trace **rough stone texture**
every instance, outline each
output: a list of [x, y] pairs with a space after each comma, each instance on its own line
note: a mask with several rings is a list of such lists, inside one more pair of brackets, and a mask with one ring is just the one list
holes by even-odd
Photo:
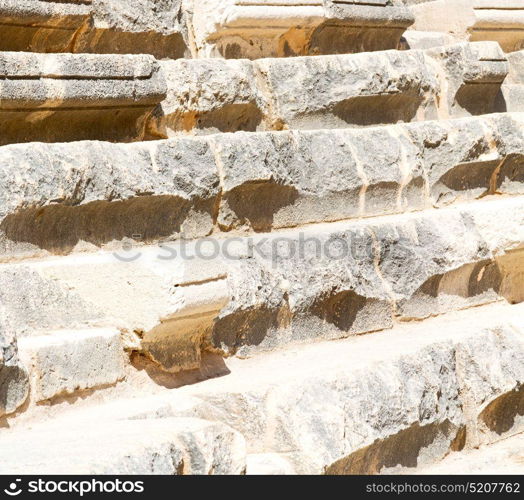
[[506, 57], [495, 42], [457, 43], [456, 44], [424, 50], [396, 51], [311, 57], [261, 59], [256, 61], [179, 60], [160, 63], [167, 79], [168, 95], [151, 121], [151, 134], [162, 137], [177, 133], [197, 133], [292, 129], [339, 128], [477, 115], [501, 111], [517, 111], [516, 105], [508, 107], [501, 92], [501, 85], [510, 69]]
[[524, 429], [524, 92], [523, 5], [515, 0], [281, 0], [0, 0], [0, 450], [0, 472], [8, 474], [384, 474], [456, 469], [486, 471], [485, 445], [497, 463], [522, 460], [513, 450]]
[[145, 242], [184, 233], [190, 238], [207, 236], [213, 226], [212, 212], [220, 189], [213, 156], [207, 144], [190, 139], [177, 139], [172, 141], [121, 145], [93, 142], [48, 145], [38, 144], [8, 146], [0, 150], [2, 186], [8, 188], [1, 193], [1, 213], [4, 252], [30, 255], [35, 249], [42, 248], [56, 253], [68, 252], [81, 242], [97, 245], [133, 237]]
[[80, 390], [92, 389], [102, 386], [114, 384], [124, 377], [124, 366], [123, 349], [119, 331], [111, 330], [93, 329], [85, 331], [61, 331], [42, 336], [26, 338], [19, 341], [20, 356], [30, 373], [31, 385], [31, 398], [33, 402], [38, 402], [51, 399], [58, 396], [70, 394]]
[[0, 417], [15, 411], [24, 403], [28, 395], [29, 390], [28, 377], [26, 370], [20, 362], [18, 357], [17, 340], [10, 322], [6, 316], [4, 307], [0, 303]]
[[181, 6], [181, 0], [64, 0], [1, 0], [0, 5], [0, 50], [6, 50], [43, 52], [112, 53], [147, 53], [160, 57], [179, 58], [188, 54], [187, 26]]
[[88, 139], [110, 139], [114, 141], [128, 141], [144, 138], [145, 121], [153, 109], [165, 96], [166, 89], [164, 79], [154, 58], [142, 55], [132, 56], [55, 54], [41, 54], [14, 52], [0, 53], [0, 116], [2, 123], [1, 145], [17, 142], [41, 141], [46, 142]]
[[[486, 407], [519, 387], [523, 380], [522, 307], [504, 311], [504, 318], [497, 315], [498, 308], [474, 314], [464, 313], [424, 324], [404, 325], [401, 330], [333, 343], [318, 344], [244, 361], [229, 362], [231, 375], [184, 388], [178, 392], [204, 400], [204, 404], [195, 404], [193, 414], [226, 422], [245, 435], [249, 454], [279, 454], [270, 461], [279, 464], [281, 474], [292, 468], [297, 473], [376, 473], [423, 466], [439, 459], [452, 450], [475, 447], [494, 438], [489, 434], [479, 435], [477, 418]], [[500, 413], [498, 419], [507, 422], [513, 433], [522, 431], [522, 420], [510, 426], [515, 414]], [[257, 465], [247, 473], [262, 473]]]
[[[80, 309], [97, 318], [97, 324], [112, 324], [142, 337], [141, 348], [169, 371], [199, 368], [202, 349], [242, 355], [271, 350], [284, 345], [322, 339], [332, 339], [392, 327], [394, 306], [400, 319], [420, 318], [504, 299], [513, 302], [521, 301], [524, 274], [520, 263], [524, 238], [522, 221], [523, 203], [519, 197], [458, 206], [440, 210], [305, 228], [299, 232], [291, 230], [271, 236], [261, 235], [250, 240], [238, 238], [221, 247], [223, 252], [210, 259], [217, 245], [201, 240], [195, 242], [167, 243], [158, 248], [140, 248], [95, 256], [74, 255], [62, 259], [9, 266], [14, 274], [28, 267], [43, 283], [51, 283], [63, 294], [68, 294], [81, 304]], [[27, 300], [22, 297], [7, 305], [23, 331], [28, 320], [17, 312], [26, 308]], [[46, 327], [53, 328], [52, 309], [40, 308]], [[250, 252], [249, 240], [258, 250]]]
[[[84, 325], [95, 324], [103, 317], [102, 311], [93, 306], [87, 305], [72, 291], [51, 280], [43, 279], [38, 273], [23, 265], [16, 268], [5, 266], [0, 270], [0, 281], [2, 285], [0, 289], [0, 301], [4, 306], [4, 315], [9, 321], [18, 338], [30, 337], [44, 333], [49, 330], [71, 328], [80, 328]], [[22, 288], [21, 283], [25, 283]]]
[[256, 67], [248, 60], [230, 60], [204, 59], [202, 60], [168, 60], [159, 62], [166, 79], [168, 91], [166, 99], [162, 103], [150, 126], [157, 135], [166, 137], [176, 133], [198, 131], [207, 132], [235, 132], [239, 130], [253, 131], [264, 128], [267, 104], [263, 93], [256, 82]]
[[199, 0], [190, 2], [189, 13], [194, 31], [196, 48], [199, 55], [229, 58], [245, 57], [254, 59], [262, 57], [343, 53], [396, 48], [402, 34], [413, 21], [412, 14], [398, 0], [388, 0], [373, 2], [366, 0], [356, 0], [350, 3], [336, 0], [286, 0], [276, 3], [266, 0], [243, 1], [239, 0]]
[[238, 230], [261, 232], [303, 224], [398, 213], [477, 199], [494, 194], [518, 194], [523, 192], [524, 122], [522, 115], [514, 113], [446, 121], [436, 121], [367, 129], [224, 134], [203, 138], [179, 138], [156, 142], [125, 145], [91, 142], [46, 145], [42, 144], [12, 145], [0, 149], [0, 176], [4, 181], [0, 190], [0, 225], [3, 259], [50, 253], [68, 253], [85, 245], [107, 246], [119, 241], [125, 245], [135, 240], [144, 243], [167, 239], [204, 237], [212, 232]]
[[[245, 360], [227, 359], [227, 370], [220, 377], [170, 391], [164, 387], [152, 397], [146, 387], [129, 399], [117, 399], [109, 403], [62, 410], [62, 416], [38, 424], [29, 431], [23, 426], [0, 431], [0, 438], [6, 450], [14, 451], [0, 469], [6, 473], [18, 473], [22, 468], [49, 473], [75, 472], [138, 473], [145, 471], [160, 473], [242, 472], [247, 461], [247, 473], [321, 473], [336, 474], [410, 472], [423, 471], [452, 451], [463, 451], [513, 436], [523, 430], [522, 410], [514, 396], [521, 388], [524, 375], [522, 306], [494, 305], [471, 311], [465, 311], [425, 322], [398, 326], [392, 331], [342, 341], [311, 344]], [[38, 444], [32, 454], [22, 453], [24, 440]], [[185, 468], [180, 465], [178, 446], [182, 446]], [[65, 445], [74, 443], [75, 456]], [[81, 437], [76, 431], [80, 424], [85, 431]], [[148, 459], [155, 450], [156, 461]], [[194, 417], [214, 422], [194, 421]], [[58, 429], [62, 438], [56, 440]]]
[[1, 0], [0, 5], [0, 50], [15, 50], [57, 52], [66, 51], [73, 44], [76, 32], [87, 18], [90, 11], [90, 2], [77, 2], [71, 1], [67, 2], [32, 0]]
[[483, 446], [476, 450], [459, 453], [452, 453], [440, 463], [418, 470], [416, 474], [441, 475], [452, 475], [456, 474], [475, 475], [521, 475], [523, 470], [524, 456], [524, 433], [519, 435], [503, 440], [494, 444]]
[[411, 6], [411, 10], [416, 19], [413, 28], [417, 30], [436, 31], [450, 33], [456, 37], [473, 41], [484, 40], [498, 41], [506, 53], [524, 48], [524, 6], [520, 0], [438, 0]]
[[25, 432], [23, 438], [15, 432], [3, 431], [0, 436], [4, 452], [0, 460], [0, 471], [5, 474], [76, 474], [80, 475], [111, 474], [154, 474], [173, 475], [186, 474], [205, 475], [242, 474], [245, 470], [245, 444], [242, 436], [224, 424], [193, 419], [169, 418], [145, 421], [92, 422], [82, 427], [82, 433], [78, 429], [56, 425], [41, 426]]

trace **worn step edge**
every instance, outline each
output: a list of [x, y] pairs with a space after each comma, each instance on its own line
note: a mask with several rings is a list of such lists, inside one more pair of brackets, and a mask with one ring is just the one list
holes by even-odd
[[122, 248], [122, 243], [144, 243], [181, 238], [188, 240], [230, 231], [263, 232], [286, 227], [417, 210], [480, 198], [489, 194], [521, 194], [524, 175], [524, 114], [512, 113], [446, 121], [396, 125], [359, 130], [339, 130], [222, 134], [198, 138], [180, 138], [163, 141], [124, 145], [94, 142], [13, 145], [0, 148], [0, 212], [1, 260], [12, 260], [104, 246]]

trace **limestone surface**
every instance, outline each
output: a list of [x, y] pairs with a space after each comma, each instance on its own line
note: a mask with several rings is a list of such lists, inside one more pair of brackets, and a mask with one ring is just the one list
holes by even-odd
[[520, 0], [442, 0], [422, 2], [408, 2], [417, 4], [410, 7], [415, 18], [414, 29], [449, 33], [457, 38], [475, 40], [490, 40], [499, 42], [503, 49], [507, 52], [523, 49], [524, 45], [523, 29], [524, 25], [524, 6]]
[[15, 333], [4, 311], [4, 307], [0, 304], [0, 417], [15, 411], [25, 402], [29, 392], [28, 375], [26, 369], [21, 363], [18, 356], [17, 341]]
[[105, 53], [139, 54], [147, 53], [160, 57], [179, 58], [188, 54], [188, 29], [180, 0], [0, 0], [0, 7], [0, 50], [46, 52]]
[[142, 55], [130, 56], [26, 53], [18, 52], [0, 52], [0, 116], [2, 120], [2, 134], [0, 138], [0, 145], [34, 141], [48, 142], [80, 140], [85, 139], [128, 141], [144, 138], [145, 121], [153, 109], [165, 97], [165, 82], [154, 57]]
[[0, 175], [3, 180], [0, 192], [0, 230], [2, 234], [2, 257], [4, 261], [14, 256], [69, 253], [82, 243], [105, 247], [113, 242], [141, 244], [183, 238], [192, 239], [234, 230], [261, 232], [306, 224], [415, 211], [434, 206], [439, 207], [500, 194], [522, 194], [523, 115], [513, 113], [362, 129], [223, 134], [196, 138], [180, 138], [127, 145], [95, 142], [13, 145], [0, 148]]
[[167, 419], [158, 420], [137, 420], [105, 422], [105, 426], [93, 421], [79, 433], [77, 429], [69, 429], [54, 425], [38, 427], [24, 434], [23, 441], [18, 433], [4, 432], [1, 437], [4, 452], [0, 458], [0, 470], [7, 473], [20, 474], [26, 473], [51, 474], [79, 474], [94, 475], [117, 474], [148, 475], [152, 474], [175, 475], [211, 475], [242, 474], [245, 470], [245, 444], [241, 435], [221, 423], [183, 418]]
[[[77, 308], [101, 326], [116, 325], [124, 331], [138, 333], [138, 347], [170, 371], [199, 368], [202, 350], [245, 355], [318, 339], [340, 338], [391, 327], [394, 317], [405, 319], [420, 318], [501, 300], [516, 302], [522, 301], [522, 244], [524, 236], [522, 222], [523, 202], [518, 197], [457, 206], [437, 211], [391, 216], [371, 221], [342, 222], [305, 228], [300, 232], [290, 230], [268, 237], [264, 235], [212, 243], [206, 248], [202, 239], [192, 244], [166, 243], [158, 247], [141, 247], [96, 255], [72, 255], [66, 258], [8, 265], [14, 274], [27, 270], [34, 274], [34, 278], [53, 285], [58, 293], [69, 296], [81, 305]], [[18, 319], [17, 329], [28, 330], [28, 319], [17, 311], [28, 307], [24, 296], [7, 302], [11, 318]], [[46, 327], [52, 329], [60, 316], [50, 315], [53, 309], [41, 307], [40, 313]], [[223, 251], [210, 258], [217, 244]], [[250, 253], [249, 240], [258, 250]]]
[[519, 472], [524, 427], [524, 5], [519, 0], [0, 0], [0, 459], [1, 474], [130, 474], [387, 474]]
[[232, 58], [246, 57], [252, 59], [263, 57], [344, 53], [396, 48], [401, 35], [413, 21], [413, 15], [399, 0], [355, 0], [351, 2], [336, 0], [286, 0], [276, 3], [269, 0], [199, 0], [190, 2], [189, 13], [194, 31], [197, 51], [205, 56]]
[[61, 331], [30, 338], [21, 339], [19, 344], [20, 356], [31, 375], [31, 397], [34, 402], [44, 401], [59, 396], [115, 383], [124, 377], [124, 360], [119, 331], [94, 329], [86, 331]]
[[[507, 57], [496, 42], [476, 42], [437, 46], [423, 50], [391, 51], [311, 57], [269, 58], [254, 61], [218, 61], [214, 59], [169, 61], [161, 63], [167, 81], [168, 93], [150, 126], [159, 137], [183, 133], [199, 133], [294, 129], [342, 128], [480, 115], [500, 111], [519, 111], [518, 102], [505, 102], [501, 87], [510, 70]], [[522, 74], [518, 67], [513, 72]]]

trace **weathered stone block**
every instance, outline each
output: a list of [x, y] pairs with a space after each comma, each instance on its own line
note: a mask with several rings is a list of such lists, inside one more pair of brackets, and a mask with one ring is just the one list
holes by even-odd
[[20, 361], [18, 355], [17, 342], [15, 333], [7, 316], [3, 305], [0, 303], [0, 417], [15, 412], [26, 401], [29, 391], [29, 387], [27, 371]]
[[19, 53], [9, 52], [0, 54], [0, 116], [2, 120], [0, 144], [35, 141], [49, 142], [88, 139], [110, 139], [114, 141], [129, 141], [144, 138], [145, 121], [153, 109], [165, 96], [166, 88], [157, 63], [151, 56], [125, 56]]
[[167, 82], [168, 93], [150, 126], [158, 136], [169, 136], [176, 133], [185, 132], [211, 133], [216, 132], [235, 132], [239, 130], [252, 131], [264, 129], [268, 103], [258, 83], [255, 68], [249, 60], [226, 60], [214, 59], [190, 60], [171, 60], [159, 61]]
[[17, 51], [94, 53], [150, 54], [160, 57], [180, 58], [188, 54], [187, 39], [187, 27], [180, 0], [77, 0], [0, 0], [0, 50]]
[[6, 452], [0, 459], [0, 470], [8, 474], [34, 473], [43, 474], [125, 474], [206, 475], [243, 474], [245, 470], [245, 441], [240, 434], [224, 424], [188, 418], [165, 418], [167, 419], [86, 422], [79, 433], [77, 425], [70, 426], [70, 421], [37, 427], [23, 432], [23, 437], [16, 433], [1, 435], [3, 448]]
[[175, 59], [189, 56], [188, 37], [188, 27], [181, 0], [92, 0], [92, 5], [90, 21], [78, 32], [72, 52], [81, 53], [93, 53], [151, 54], [159, 58], [168, 58]]
[[504, 51], [509, 52], [522, 49], [524, 45], [524, 6], [520, 0], [439, 0], [426, 2], [410, 7], [415, 17], [414, 29], [419, 30], [448, 32], [459, 38], [475, 41], [494, 41], [499, 42]]
[[[203, 400], [203, 405], [193, 407], [198, 417], [226, 422], [245, 436], [249, 454], [273, 454], [272, 463], [278, 462], [281, 470], [294, 473], [367, 474], [406, 471], [440, 460], [451, 451], [474, 447], [497, 440], [498, 436], [479, 433], [482, 427], [477, 419], [485, 408], [506, 397], [522, 384], [524, 374], [523, 367], [522, 320], [516, 331], [515, 323], [522, 313], [520, 306], [513, 310], [507, 306], [459, 314], [452, 317], [401, 326], [392, 331], [332, 343], [320, 343], [246, 360], [231, 360], [228, 366], [232, 373], [229, 378], [212, 380], [178, 390], [181, 395], [190, 395]], [[515, 411], [506, 413], [501, 407], [495, 418], [516, 433], [523, 428]]]
[[0, 212], [3, 254], [31, 255], [43, 249], [55, 253], [69, 252], [79, 244], [104, 245], [116, 240], [134, 239], [144, 242], [179, 236], [183, 232], [187, 238], [205, 237], [211, 231], [213, 224], [213, 211], [219, 192], [219, 181], [213, 154], [205, 142], [188, 138], [182, 138], [164, 142], [156, 142], [124, 145], [94, 142], [46, 145], [42, 144], [12, 145], [0, 149], [0, 176], [3, 188], [0, 192], [1, 205]]
[[[497, 111], [518, 110], [507, 106], [501, 86], [509, 71], [508, 59], [495, 41], [456, 44], [426, 50], [388, 51], [374, 53], [334, 55], [329, 56], [261, 59], [256, 61], [219, 61], [211, 59], [161, 62], [167, 78], [168, 95], [150, 122], [150, 134], [162, 137], [178, 133], [196, 133], [300, 129], [341, 128], [487, 114]], [[520, 73], [515, 62], [514, 72]]]
[[60, 52], [66, 51], [72, 48], [77, 31], [88, 18], [91, 9], [90, 0], [80, 2], [74, 0], [64, 1], [42, 0], [0, 0], [0, 50], [15, 51]]
[[191, 16], [198, 52], [206, 57], [215, 56], [230, 58], [246, 57], [252, 59], [263, 57], [354, 52], [396, 48], [402, 33], [414, 21], [409, 10], [396, 0], [372, 1], [355, 0], [351, 2], [332, 0], [286, 0], [276, 3], [266, 0], [202, 0], [192, 3]]
[[31, 398], [33, 402], [38, 402], [75, 393], [77, 391], [92, 389], [114, 384], [124, 377], [124, 354], [119, 331], [105, 329], [92, 329], [81, 331], [60, 331], [41, 336], [19, 339], [20, 355], [30, 374]]

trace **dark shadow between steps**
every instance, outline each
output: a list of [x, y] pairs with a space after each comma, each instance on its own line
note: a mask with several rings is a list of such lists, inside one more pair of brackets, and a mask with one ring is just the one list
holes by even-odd
[[423, 102], [423, 98], [417, 95], [411, 95], [408, 93], [384, 94], [354, 97], [342, 101], [335, 106], [332, 111], [334, 115], [348, 124], [364, 126], [387, 123], [406, 122], [410, 122], [415, 118], [416, 114]]
[[232, 354], [239, 348], [243, 346], [255, 346], [260, 345], [271, 332], [283, 327], [286, 316], [284, 308], [280, 309], [273, 309], [262, 307], [238, 312], [216, 319], [210, 335], [210, 341], [212, 348], [217, 349], [226, 346]]
[[517, 185], [524, 184], [524, 154], [509, 154], [507, 157], [499, 171], [496, 184], [496, 189], [499, 190], [505, 185], [509, 183], [516, 183]]
[[0, 230], [4, 232], [7, 238], [14, 242], [25, 242], [57, 254], [67, 254], [82, 240], [98, 246], [111, 241], [140, 236], [140, 240], [145, 242], [171, 236], [176, 233], [180, 232], [182, 223], [187, 219], [191, 211], [208, 214], [211, 221], [215, 200], [205, 200], [194, 203], [179, 197], [166, 195], [137, 197], [122, 201], [97, 201], [81, 205], [54, 204], [36, 208], [29, 208], [7, 216], [0, 225]]
[[203, 352], [202, 355], [200, 368], [196, 370], [190, 370], [177, 373], [169, 373], [161, 369], [159, 365], [155, 363], [142, 354], [134, 353], [131, 356], [131, 364], [137, 371], [144, 371], [153, 382], [158, 385], [169, 389], [173, 389], [188, 385], [192, 385], [208, 379], [220, 377], [230, 374], [230, 370], [228, 369], [222, 356], [213, 353]]
[[349, 332], [355, 321], [359, 312], [366, 306], [368, 299], [359, 295], [353, 291], [344, 291], [337, 293], [333, 293], [326, 297], [317, 300], [313, 306], [311, 311], [315, 316], [328, 322], [345, 332]]
[[[236, 215], [235, 225], [242, 225], [247, 224], [256, 232], [264, 232], [272, 229], [275, 215], [279, 210], [294, 203], [298, 199], [299, 194], [296, 188], [271, 182], [257, 182], [244, 184], [233, 189], [225, 194], [222, 199], [222, 205], [226, 207], [226, 211], [231, 211]], [[227, 213], [225, 217], [220, 217], [221, 226], [226, 230], [233, 229], [234, 225], [227, 226]]]
[[360, 475], [379, 474], [383, 468], [393, 468], [399, 466], [409, 468], [415, 468], [418, 464], [418, 458], [421, 450], [429, 447], [436, 441], [440, 441], [443, 437], [449, 444], [448, 448], [441, 450], [436, 450], [437, 458], [442, 458], [448, 450], [458, 451], [463, 447], [464, 433], [446, 420], [439, 424], [434, 423], [422, 427], [418, 422], [383, 440], [377, 440], [372, 444], [357, 451], [327, 467], [325, 471], [325, 475]]
[[488, 192], [490, 188], [490, 181], [496, 169], [500, 163], [500, 160], [472, 162], [459, 164], [444, 174], [436, 183], [441, 183], [446, 187], [453, 191], [466, 191], [481, 188]]
[[480, 83], [476, 84], [468, 83], [464, 83], [458, 90], [455, 96], [455, 103], [473, 116], [494, 113], [502, 113], [507, 111], [506, 103], [501, 90], [501, 83]]
[[352, 26], [341, 22], [331, 21], [327, 21], [316, 29], [312, 34], [308, 44], [307, 55], [341, 54], [380, 51], [398, 48], [402, 35], [405, 31], [406, 27], [380, 25], [373, 27], [368, 25], [360, 26]]
[[483, 410], [479, 416], [479, 421], [486, 425], [489, 430], [499, 435], [503, 435], [514, 427], [516, 419], [524, 416], [524, 384], [511, 391], [504, 394], [494, 400]]
[[262, 112], [255, 103], [248, 103], [244, 104], [227, 104], [215, 110], [204, 113], [191, 112], [185, 113], [175, 113], [171, 115], [164, 116], [158, 108], [153, 116], [152, 127], [158, 137], [168, 136], [170, 132], [196, 132], [199, 134], [210, 134], [220, 132], [224, 133], [241, 131], [252, 132], [257, 131], [262, 122], [263, 118]]

